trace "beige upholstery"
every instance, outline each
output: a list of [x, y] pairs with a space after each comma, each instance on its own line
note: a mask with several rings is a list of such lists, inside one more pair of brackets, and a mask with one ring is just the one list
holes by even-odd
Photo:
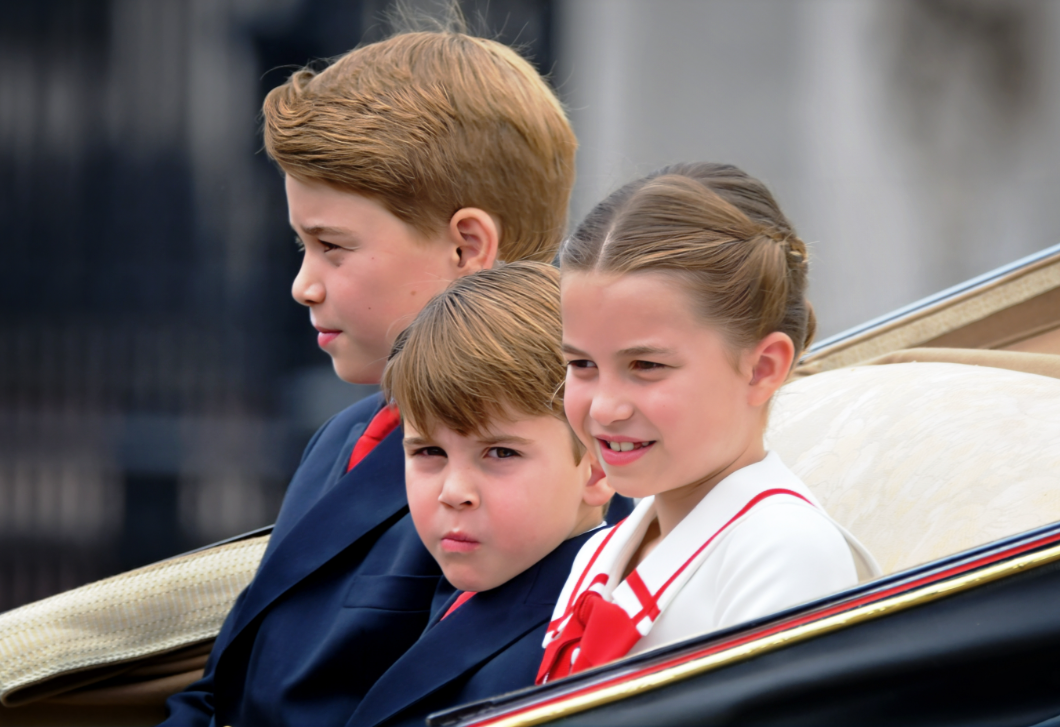
[[1038, 337], [1057, 328], [1057, 300], [1060, 296], [1060, 251], [964, 291], [916, 308], [905, 314], [807, 354], [800, 365], [803, 374], [812, 374], [854, 365], [900, 350], [918, 347], [1014, 349], [1049, 353], [1055, 351], [1048, 342], [1042, 341], [1028, 347], [1019, 346], [1020, 342]]
[[949, 363], [901, 363], [829, 371], [791, 382], [775, 397], [767, 439], [769, 444], [821, 499], [829, 513], [861, 540], [875, 556], [886, 574], [1060, 519], [1060, 380], [1021, 372]]
[[268, 541], [266, 535], [171, 559], [91, 584], [0, 614], [0, 702], [8, 709], [0, 710], [0, 724], [16, 724], [18, 705], [47, 701], [59, 705], [88, 707], [109, 704], [161, 705], [167, 694], [177, 691], [200, 674], [209, 647], [234, 601], [255, 573]]

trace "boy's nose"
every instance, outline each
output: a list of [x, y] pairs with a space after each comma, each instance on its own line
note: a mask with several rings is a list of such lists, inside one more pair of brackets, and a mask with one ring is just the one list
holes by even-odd
[[306, 306], [316, 305], [324, 301], [325, 289], [321, 282], [312, 275], [307, 254], [303, 259], [301, 267], [292, 284], [292, 297], [299, 303]]
[[478, 493], [466, 472], [451, 471], [445, 479], [438, 500], [442, 503], [454, 509], [475, 508], [479, 503]]

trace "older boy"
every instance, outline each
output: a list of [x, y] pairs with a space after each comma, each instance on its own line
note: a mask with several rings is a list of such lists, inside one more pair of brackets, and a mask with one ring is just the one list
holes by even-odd
[[[291, 223], [306, 250], [293, 290], [294, 297], [309, 308], [320, 346], [331, 356], [337, 375], [350, 382], [377, 382], [394, 339], [430, 297], [458, 277], [492, 266], [496, 259], [551, 260], [563, 230], [573, 174], [574, 137], [554, 95], [528, 63], [502, 44], [457, 33], [409, 33], [352, 51], [319, 74], [302, 69], [269, 95], [264, 105], [266, 150], [285, 172]], [[313, 725], [345, 722], [377, 679], [415, 640], [426, 626], [440, 571], [417, 537], [407, 509], [398, 419], [377, 395], [354, 405], [325, 424], [311, 440], [291, 484], [257, 575], [237, 601], [217, 639], [203, 679], [169, 700], [169, 725]]]
[[523, 261], [462, 278], [429, 303], [401, 337], [383, 375], [383, 390], [403, 414], [407, 496], [416, 530], [444, 572], [447, 581], [462, 591], [436, 613], [426, 633], [373, 685], [346, 725], [359, 727], [421, 725], [430, 712], [533, 685], [542, 652], [541, 643], [553, 609], [579, 548], [601, 522], [612, 491], [564, 418], [562, 392], [566, 366], [562, 355], [558, 270], [548, 265]]

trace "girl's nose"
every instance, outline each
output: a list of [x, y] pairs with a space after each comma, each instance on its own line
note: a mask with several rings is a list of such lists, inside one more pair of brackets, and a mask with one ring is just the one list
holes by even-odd
[[478, 491], [471, 479], [468, 472], [452, 469], [447, 475], [438, 498], [441, 503], [455, 509], [472, 509], [478, 507], [479, 503]]
[[325, 295], [324, 285], [312, 274], [311, 265], [308, 255], [304, 255], [301, 267], [292, 284], [292, 297], [299, 303], [306, 306], [311, 306], [323, 302]]
[[633, 415], [634, 407], [620, 392], [600, 387], [594, 393], [589, 412], [591, 418], [598, 423], [605, 426], [628, 419]]

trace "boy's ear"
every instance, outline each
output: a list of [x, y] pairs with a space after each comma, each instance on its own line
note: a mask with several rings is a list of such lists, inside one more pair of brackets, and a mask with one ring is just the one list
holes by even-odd
[[478, 208], [466, 207], [457, 211], [450, 220], [448, 231], [450, 242], [454, 247], [454, 262], [458, 276], [464, 275], [493, 267], [497, 257], [501, 231], [499, 222], [488, 213]]
[[764, 405], [785, 382], [789, 375], [794, 356], [794, 344], [787, 334], [780, 332], [773, 332], [761, 340], [750, 352], [751, 373], [749, 383], [749, 403], [754, 406]]
[[[583, 502], [590, 507], [599, 507], [607, 504], [615, 493], [613, 489], [609, 486], [604, 472], [600, 466], [595, 460], [591, 460], [591, 467], [590, 474], [583, 491]], [[584, 456], [591, 457], [588, 451]]]

